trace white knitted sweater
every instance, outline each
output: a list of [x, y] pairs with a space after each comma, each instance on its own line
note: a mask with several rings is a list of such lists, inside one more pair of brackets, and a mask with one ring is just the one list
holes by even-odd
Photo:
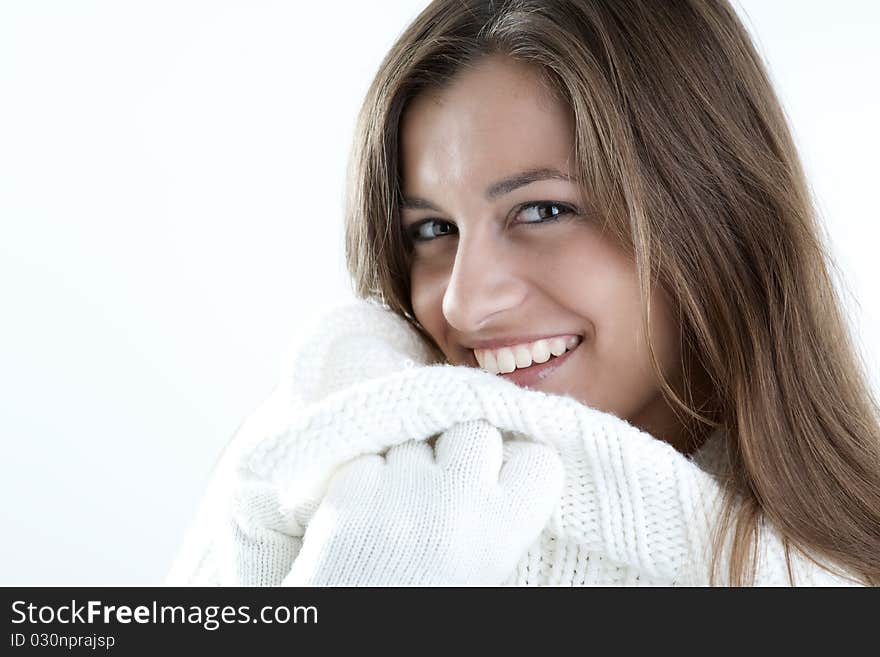
[[[425, 341], [401, 318], [371, 302], [352, 301], [314, 319], [314, 325], [283, 359], [279, 384], [270, 396], [241, 426], [220, 459], [195, 520], [165, 581], [166, 585], [280, 585], [301, 545], [301, 539], [258, 540], [230, 531], [229, 510], [237, 473], [246, 472], [268, 491], [293, 483], [317, 500], [336, 468], [360, 454], [378, 453], [411, 439], [429, 439], [459, 422], [482, 418], [497, 426], [508, 438], [540, 441], [555, 448], [563, 460], [566, 485], [551, 520], [504, 585], [708, 585], [712, 532], [720, 506], [724, 465], [723, 435], [717, 431], [692, 459], [616, 417], [585, 406], [570, 397], [528, 390], [479, 369], [434, 363]], [[757, 585], [788, 585], [789, 580], [782, 542], [766, 522], [760, 532]], [[792, 550], [794, 584], [834, 586], [854, 583], [819, 567]], [[298, 525], [274, 500], [259, 511], [278, 525]], [[228, 563], [231, 549], [251, 551], [254, 557], [236, 570]], [[718, 573], [723, 579], [727, 571], [723, 558]]]

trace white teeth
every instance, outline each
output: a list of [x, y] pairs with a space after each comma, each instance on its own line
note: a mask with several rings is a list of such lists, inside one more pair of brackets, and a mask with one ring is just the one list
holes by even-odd
[[519, 345], [514, 347], [513, 351], [517, 368], [524, 368], [530, 366], [532, 363], [532, 356], [531, 351], [527, 346]]
[[[488, 371], [495, 373], [500, 372], [494, 352], [491, 350], [483, 350], [481, 359], [478, 355], [478, 360], [481, 361], [481, 366]], [[477, 353], [480, 354], [479, 350]]]
[[532, 358], [535, 363], [543, 363], [550, 359], [551, 353], [549, 346], [548, 340], [544, 339], [535, 342], [532, 347], [531, 352]]
[[505, 347], [496, 351], [496, 356], [498, 371], [502, 373], [510, 373], [516, 369], [516, 363], [514, 355], [510, 348]]
[[491, 350], [474, 350], [479, 366], [491, 373], [509, 373], [518, 368], [525, 368], [535, 363], [546, 363], [552, 356], [559, 356], [578, 345], [580, 341], [579, 335], [536, 340], [534, 343], [518, 345]]
[[566, 348], [566, 342], [564, 338], [558, 337], [554, 337], [549, 340], [549, 350], [554, 356], [558, 356], [565, 352]]

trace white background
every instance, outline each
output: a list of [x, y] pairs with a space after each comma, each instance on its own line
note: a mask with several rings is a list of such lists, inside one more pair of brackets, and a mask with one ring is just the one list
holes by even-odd
[[[3, 450], [0, 459], [0, 585], [147, 585], [160, 583], [198, 503], [214, 458], [242, 420], [274, 387], [278, 357], [309, 315], [350, 294], [342, 260], [342, 202], [344, 169], [357, 108], [379, 61], [402, 29], [426, 4], [425, 0], [333, 3], [169, 0], [147, 2], [2, 0], [0, 4], [0, 434]], [[850, 318], [876, 390], [880, 390], [880, 274], [876, 155], [880, 150], [878, 82], [880, 5], [872, 1], [740, 0], [737, 5], [766, 60], [791, 123], [853, 305]]]

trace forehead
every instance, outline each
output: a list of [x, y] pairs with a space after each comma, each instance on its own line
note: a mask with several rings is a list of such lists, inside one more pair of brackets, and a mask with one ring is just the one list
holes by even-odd
[[404, 186], [411, 193], [436, 185], [483, 186], [513, 172], [549, 166], [569, 173], [574, 154], [573, 124], [569, 107], [554, 95], [535, 67], [505, 57], [491, 56], [461, 73], [442, 89], [424, 93], [412, 100], [402, 117], [400, 131], [401, 166]]

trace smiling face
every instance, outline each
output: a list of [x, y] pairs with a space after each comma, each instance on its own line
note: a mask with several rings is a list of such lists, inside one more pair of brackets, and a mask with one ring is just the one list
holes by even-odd
[[[634, 261], [601, 232], [601, 222], [590, 210], [575, 179], [574, 130], [569, 108], [552, 94], [531, 66], [500, 56], [489, 56], [457, 76], [448, 87], [416, 97], [404, 112], [399, 133], [404, 201], [400, 216], [414, 246], [411, 273], [412, 306], [417, 319], [453, 364], [490, 367], [484, 352], [473, 347], [528, 343], [542, 337], [578, 336], [579, 344], [561, 358], [508, 375], [515, 383], [547, 392], [568, 395], [592, 407], [614, 414], [680, 448], [681, 427], [663, 398], [650, 362], [646, 339], [642, 331], [637, 273]], [[652, 337], [661, 368], [673, 383], [679, 375], [679, 332], [669, 300], [655, 288], [651, 308]]]

